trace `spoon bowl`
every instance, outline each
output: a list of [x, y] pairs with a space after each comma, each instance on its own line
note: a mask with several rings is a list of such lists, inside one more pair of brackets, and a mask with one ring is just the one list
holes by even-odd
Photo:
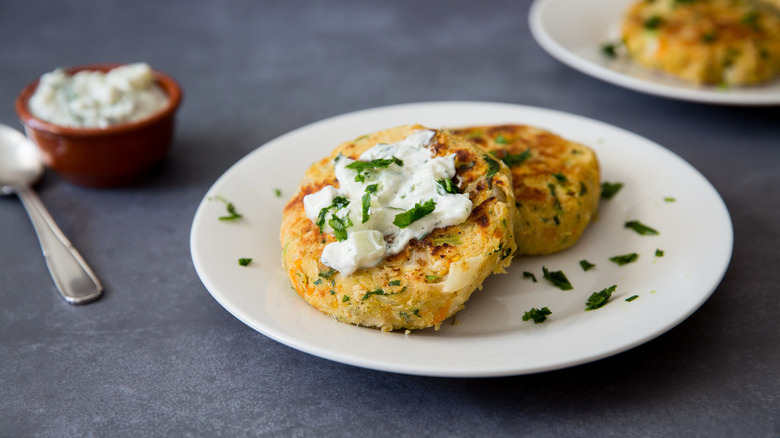
[[43, 175], [44, 168], [37, 148], [20, 132], [10, 127], [0, 124], [0, 191], [4, 194], [17, 194], [25, 207], [36, 231], [47, 266], [57, 288], [63, 297], [71, 304], [83, 304], [97, 299], [102, 293], [102, 287], [95, 275], [78, 252], [58, 227], [30, 186]]
[[14, 193], [13, 186], [32, 184], [42, 176], [44, 169], [38, 150], [21, 132], [9, 127], [0, 124], [0, 188], [3, 194], [9, 195]]

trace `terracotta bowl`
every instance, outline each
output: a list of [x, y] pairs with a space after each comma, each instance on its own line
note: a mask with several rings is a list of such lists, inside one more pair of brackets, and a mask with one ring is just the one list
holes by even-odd
[[[155, 81], [169, 97], [168, 105], [152, 116], [134, 122], [124, 123], [104, 128], [78, 128], [56, 125], [36, 118], [28, 109], [28, 101], [37, 88], [38, 79], [25, 87], [17, 97], [15, 107], [29, 137], [38, 145], [46, 165], [67, 181], [80, 185], [96, 187], [107, 187], [128, 185], [139, 181], [164, 159], [171, 145], [174, 129], [174, 117], [182, 98], [181, 89], [174, 79], [153, 69]], [[84, 70], [90, 70], [106, 72], [123, 64], [99, 64], [67, 68], [67, 72], [71, 74]]]

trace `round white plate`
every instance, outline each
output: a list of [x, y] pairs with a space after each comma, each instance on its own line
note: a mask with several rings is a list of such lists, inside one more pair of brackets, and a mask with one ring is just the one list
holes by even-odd
[[[323, 358], [357, 366], [400, 373], [437, 376], [493, 376], [523, 374], [557, 369], [596, 360], [628, 349], [660, 335], [688, 317], [711, 295], [723, 276], [731, 256], [733, 233], [729, 215], [718, 193], [699, 172], [669, 150], [629, 132], [591, 119], [544, 109], [497, 103], [450, 102], [400, 105], [367, 110], [331, 118], [298, 129], [265, 144], [232, 166], [210, 189], [197, 209], [191, 232], [191, 253], [196, 271], [213, 297], [237, 318], [263, 334], [289, 346]], [[328, 154], [337, 144], [370, 132], [415, 122], [436, 128], [505, 123], [530, 124], [590, 146], [598, 153], [604, 181], [625, 183], [614, 199], [602, 201], [599, 216], [573, 248], [550, 256], [516, 258], [506, 275], [491, 276], [455, 317], [444, 322], [440, 330], [388, 333], [338, 322], [308, 305], [292, 290], [282, 266], [279, 233], [282, 211], [308, 165]], [[606, 306], [593, 311], [583, 311], [591, 293], [613, 285], [618, 288]], [[564, 271], [575, 289], [563, 292], [542, 278], [542, 267]], [[542, 324], [521, 321], [525, 310], [547, 306], [554, 313]], [[623, 227], [627, 220], [638, 220], [660, 231], [659, 236], [641, 236]], [[636, 251], [639, 261], [619, 267], [607, 258]], [[217, 218], [226, 215], [226, 205], [219, 197], [234, 204], [242, 219], [224, 222]], [[585, 273], [578, 263], [585, 258], [597, 266]], [[238, 258], [253, 258], [247, 267], [238, 266]], [[523, 271], [534, 273], [538, 283], [523, 277]], [[663, 258], [655, 255], [656, 248], [664, 251]], [[640, 296], [632, 302], [624, 301], [632, 295]]]
[[596, 78], [633, 90], [663, 97], [705, 103], [729, 105], [780, 105], [780, 79], [759, 86], [722, 88], [715, 86], [703, 86], [693, 85], [668, 75], [645, 68], [624, 57], [610, 58], [604, 55], [601, 49], [603, 44], [618, 42], [620, 25], [623, 15], [633, 0], [536, 0], [530, 9], [529, 22], [532, 34], [541, 47], [558, 60], [571, 67]]

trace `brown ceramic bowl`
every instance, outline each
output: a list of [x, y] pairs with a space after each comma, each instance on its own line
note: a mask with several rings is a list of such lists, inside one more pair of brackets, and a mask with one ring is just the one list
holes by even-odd
[[[175, 80], [159, 71], [153, 70], [155, 81], [169, 97], [168, 105], [152, 116], [137, 121], [119, 124], [105, 128], [78, 128], [56, 125], [39, 119], [32, 115], [28, 107], [28, 101], [37, 88], [38, 79], [25, 87], [17, 97], [15, 107], [29, 137], [38, 145], [46, 165], [67, 181], [80, 185], [96, 187], [106, 187], [128, 185], [139, 181], [164, 159], [173, 139], [175, 113], [181, 102], [182, 92]], [[83, 70], [93, 70], [106, 72], [123, 64], [98, 64], [65, 69], [70, 74]]]

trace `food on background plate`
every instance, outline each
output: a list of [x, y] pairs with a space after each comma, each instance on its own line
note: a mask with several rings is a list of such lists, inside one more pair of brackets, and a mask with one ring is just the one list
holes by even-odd
[[293, 287], [309, 304], [341, 321], [385, 330], [435, 328], [462, 308], [471, 295], [491, 273], [499, 273], [509, 266], [516, 246], [514, 236], [515, 202], [509, 168], [499, 159], [460, 136], [418, 125], [408, 125], [374, 133], [339, 145], [331, 154], [308, 169], [296, 193], [284, 208], [280, 235], [284, 265]]
[[628, 9], [622, 24], [622, 37], [628, 53], [633, 59], [644, 66], [660, 70], [688, 81], [699, 84], [716, 84], [724, 86], [756, 84], [770, 80], [780, 74], [780, 15], [769, 8], [747, 0], [638, 0]]
[[152, 69], [145, 62], [119, 66], [107, 72], [92, 70], [83, 70], [71, 74], [60, 68], [42, 75], [34, 94], [30, 97], [28, 105], [32, 115], [47, 122], [62, 126], [82, 128], [104, 128], [115, 125], [144, 119], [162, 110], [168, 102], [168, 96], [155, 81]]
[[508, 165], [512, 174], [514, 196], [517, 209], [514, 222], [514, 233], [517, 244], [516, 255], [541, 255], [560, 251], [574, 244], [597, 213], [601, 190], [599, 163], [593, 150], [586, 146], [567, 140], [548, 131], [530, 126], [509, 124], [511, 125], [478, 126], [455, 129], [451, 132], [467, 139], [485, 149]]

